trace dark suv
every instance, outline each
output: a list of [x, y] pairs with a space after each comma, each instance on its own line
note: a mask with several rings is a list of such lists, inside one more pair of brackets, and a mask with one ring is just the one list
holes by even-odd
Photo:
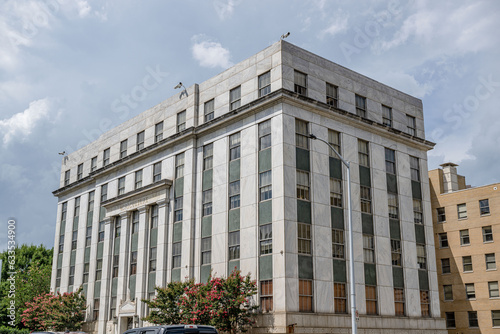
[[211, 326], [201, 325], [164, 325], [160, 326], [155, 326], [136, 328], [125, 331], [123, 334], [218, 334], [218, 332], [215, 328]]

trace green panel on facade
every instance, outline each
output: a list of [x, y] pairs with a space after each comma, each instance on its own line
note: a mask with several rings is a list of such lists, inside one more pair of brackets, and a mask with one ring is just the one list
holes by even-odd
[[181, 177], [175, 180], [174, 193], [174, 198], [177, 198], [183, 196], [184, 190], [184, 177]]
[[240, 164], [241, 160], [239, 159], [235, 160], [234, 160], [229, 163], [229, 182], [232, 182], [240, 179]]
[[94, 298], [99, 298], [101, 293], [101, 281], [97, 281], [96, 283], [95, 281], [94, 288]]
[[418, 199], [422, 200], [421, 187], [420, 182], [414, 181], [413, 180], [411, 181], [412, 187], [412, 196], [414, 199]]
[[61, 253], [59, 254], [58, 255], [57, 264], [57, 268], [62, 268], [62, 266], [63, 254]]
[[130, 298], [135, 298], [136, 282], [136, 275], [131, 275], [129, 278], [129, 284], [130, 294]]
[[360, 185], [362, 186], [371, 187], [371, 183], [370, 168], [363, 166], [359, 166]]
[[342, 179], [342, 165], [341, 161], [337, 158], [331, 157], [329, 157], [329, 169], [330, 177], [338, 179]]
[[[212, 232], [212, 216], [207, 216], [202, 218], [202, 224], [201, 229], [202, 237], [207, 237], [211, 236]], [[180, 241], [180, 240], [181, 239], [177, 240]]]
[[200, 269], [200, 282], [204, 283], [208, 281], [210, 277], [211, 271], [211, 265], [202, 265]]
[[137, 251], [138, 249], [138, 233], [134, 233], [136, 234], [132, 234], [131, 241], [131, 251]]
[[113, 254], [119, 254], [120, 246], [120, 237], [118, 237], [114, 239], [114, 243]]
[[419, 282], [419, 286], [420, 290], [429, 290], [428, 274], [426, 270], [418, 270]]
[[392, 193], [396, 194], [398, 193], [397, 188], [397, 182], [396, 175], [392, 174], [386, 173], [387, 192]]
[[73, 231], [74, 231], [78, 229], [79, 218], [77, 215], [75, 218], [74, 216], [73, 223]]
[[86, 247], [85, 249], [84, 256], [84, 261], [85, 263], [89, 263], [90, 261], [90, 249], [91, 251], [90, 247]]
[[259, 259], [259, 279], [262, 280], [268, 280], [273, 278], [273, 270], [272, 255], [264, 255], [266, 256], [261, 256]]
[[297, 221], [300, 222], [307, 223], [311, 224], [311, 202], [301, 200], [297, 200]]
[[272, 200], [268, 200], [263, 202], [259, 202], [258, 212], [259, 218], [258, 216], [259, 225], [270, 223], [272, 220]]
[[233, 261], [229, 261], [228, 266], [228, 272], [231, 273], [236, 269], [236, 270], [240, 270], [240, 261], [238, 260], [231, 260]]
[[210, 170], [206, 170], [203, 172], [202, 189], [204, 191], [212, 188], [213, 171], [211, 168]]
[[344, 214], [343, 209], [336, 207], [331, 207], [331, 224], [332, 228], [344, 230]]
[[118, 277], [116, 277], [112, 279], [111, 288], [111, 295], [112, 297], [116, 297], [117, 295], [118, 279]]
[[70, 259], [70, 266], [71, 266], [75, 265], [76, 261], [76, 250], [72, 250], [71, 252]]
[[179, 223], [174, 223], [173, 228], [173, 242], [178, 242], [182, 240], [182, 222], [177, 222]]
[[376, 272], [376, 268], [375, 264], [371, 263], [366, 263], [364, 264], [365, 276], [365, 284], [370, 285], [376, 285], [377, 283]]
[[100, 221], [104, 220], [104, 219], [106, 215], [106, 209], [104, 207], [100, 207], [99, 220]]
[[306, 171], [310, 171], [310, 152], [307, 150], [300, 148], [296, 147], [296, 168], [302, 170]]
[[362, 217], [362, 230], [363, 234], [365, 234], [374, 235], [373, 218], [373, 216], [369, 214], [362, 213], [361, 215]]
[[84, 297], [87, 297], [88, 285], [89, 284], [83, 284], [83, 286], [82, 293]]
[[228, 228], [229, 232], [235, 231], [240, 229], [240, 209], [239, 208], [235, 209], [229, 210], [228, 217]]
[[425, 233], [424, 226], [419, 224], [415, 224], [415, 237], [416, 243], [421, 244], [425, 244]]
[[346, 262], [342, 260], [338, 260], [334, 259], [333, 262], [333, 272], [334, 282], [344, 283], [348, 280], [346, 280], [347, 276], [346, 271]]
[[93, 211], [89, 211], [88, 213], [87, 211], [87, 226], [92, 226], [93, 218]]
[[152, 272], [148, 274], [148, 292], [150, 293], [155, 292], [156, 273], [154, 272]]
[[394, 266], [392, 267], [393, 273], [393, 284], [394, 288], [404, 288], [404, 281], [403, 268], [401, 267]]
[[313, 265], [312, 256], [310, 256], [298, 255], [298, 274], [300, 279], [313, 279]]
[[151, 247], [155, 247], [157, 244], [158, 233], [158, 229], [156, 228], [150, 230], [150, 245]]
[[259, 152], [258, 161], [258, 169], [259, 173], [262, 172], [273, 169], [272, 168], [272, 154], [271, 148], [269, 148]]
[[60, 229], [60, 235], [63, 235], [65, 232], [66, 226], [66, 222], [64, 219], [62, 222], [61, 220]]
[[103, 257], [103, 248], [104, 244], [103, 242], [99, 242], [97, 246], [97, 259], [102, 259]]
[[400, 235], [400, 225], [398, 220], [393, 219], [389, 219], [390, 234], [390, 238], [393, 239], [399, 240], [401, 239]]
[[179, 282], [182, 280], [180, 279], [181, 269], [179, 268], [174, 268], [176, 269], [172, 269], [171, 276], [171, 281], [174, 282]]

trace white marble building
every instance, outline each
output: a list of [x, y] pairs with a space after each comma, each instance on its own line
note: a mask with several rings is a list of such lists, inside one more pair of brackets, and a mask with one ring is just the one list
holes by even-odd
[[[235, 267], [255, 278], [260, 286], [256, 300], [262, 308], [254, 332], [346, 333], [350, 325], [348, 260], [355, 261], [356, 304], [360, 315], [359, 333], [446, 333], [440, 315], [427, 166], [427, 152], [434, 144], [425, 140], [422, 101], [336, 64], [286, 42], [280, 41], [205, 82], [192, 86], [102, 135], [98, 140], [64, 158], [59, 189], [53, 192], [59, 198], [52, 281], [52, 290], [74, 291], [82, 284], [88, 300], [87, 331], [98, 333], [120, 333], [130, 326], [142, 326], [147, 309], [140, 300], [154, 295], [154, 286], [189, 277], [205, 281], [210, 273], [225, 276]], [[310, 132], [336, 146], [347, 161], [351, 161], [354, 247], [354, 255], [348, 254], [347, 233], [346, 171], [324, 142], [307, 139]]]

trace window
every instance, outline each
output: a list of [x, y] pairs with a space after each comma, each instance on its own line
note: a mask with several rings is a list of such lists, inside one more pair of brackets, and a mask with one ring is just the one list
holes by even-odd
[[371, 191], [370, 187], [362, 186], [360, 186], [360, 194], [361, 208], [361, 212], [369, 214], [371, 214]]
[[440, 233], [439, 236], [439, 242], [440, 248], [448, 248], [449, 246], [447, 237], [447, 233]]
[[415, 117], [408, 115], [407, 116], [407, 128], [408, 134], [412, 135], [410, 136], [415, 136], [416, 134], [416, 122]]
[[62, 269], [57, 269], [56, 278], [56, 287], [60, 287], [60, 283], [61, 279]]
[[143, 174], [142, 170], [140, 170], [135, 172], [135, 189], [142, 187], [142, 180]]
[[151, 208], [151, 229], [157, 228], [158, 226], [159, 213], [159, 209], [158, 205], [152, 205]]
[[392, 174], [396, 174], [396, 168], [395, 151], [391, 149], [385, 148], [385, 159], [386, 173]]
[[263, 122], [258, 125], [259, 145], [259, 150], [263, 150], [271, 146], [271, 120], [268, 120]]
[[77, 166], [77, 180], [78, 180], [82, 179], [83, 175], [83, 163]]
[[402, 259], [401, 261], [402, 255], [401, 244], [401, 240], [393, 239], [391, 239], [391, 251], [392, 265], [395, 266], [402, 266]]
[[[332, 130], [328, 130], [328, 141], [331, 146], [333, 146], [338, 153], [341, 154], [341, 144], [340, 133], [336, 131]], [[338, 158], [337, 154], [330, 149], [329, 152], [330, 156], [335, 157], [333, 158]]]
[[137, 136], [136, 150], [139, 151], [144, 148], [144, 145], [145, 131], [142, 131], [138, 133]]
[[365, 285], [366, 306], [366, 314], [369, 315], [376, 315], [377, 313], [377, 293], [376, 286], [373, 286]]
[[331, 178], [330, 179], [330, 205], [333, 206], [342, 208], [342, 180]]
[[420, 176], [419, 159], [415, 157], [411, 156], [410, 157], [410, 166], [411, 176], [411, 180], [415, 181], [420, 182]]
[[471, 256], [464, 256], [462, 257], [463, 267], [463, 272], [471, 272], [473, 271], [472, 260]]
[[101, 186], [101, 199], [100, 201], [101, 203], [107, 200], [108, 186], [109, 185], [105, 184]]
[[112, 274], [112, 278], [118, 277], [119, 271], [119, 255], [114, 255], [113, 258], [113, 265]]
[[389, 107], [382, 105], [382, 121], [383, 125], [390, 127], [392, 127], [392, 109]]
[[259, 229], [260, 251], [260, 255], [272, 254], [272, 224], [266, 224], [260, 226]]
[[260, 284], [260, 303], [262, 312], [269, 312], [273, 310], [273, 281], [271, 280], [267, 280], [265, 281], [261, 281]]
[[214, 101], [213, 99], [204, 103], [204, 121], [207, 122], [213, 119], [214, 119]]
[[228, 246], [229, 256], [229, 260], [235, 260], [240, 258], [240, 232], [239, 230], [237, 231], [229, 232], [228, 239], [229, 239]]
[[70, 170], [66, 170], [68, 171], [65, 171], [64, 182], [64, 186], [65, 186], [69, 185], [70, 181]]
[[132, 216], [131, 229], [131, 233], [134, 234], [138, 233], [139, 231], [139, 211], [133, 211]]
[[437, 210], [437, 215], [438, 223], [444, 223], [446, 221], [445, 208], [443, 207], [435, 209]]
[[482, 228], [483, 240], [483, 242], [492, 242], [493, 240], [492, 226], [486, 226]]
[[75, 198], [74, 213], [73, 217], [77, 217], [79, 216], [80, 208], [80, 196], [79, 196]]
[[154, 272], [156, 271], [157, 253], [157, 249], [156, 247], [152, 247], [150, 248], [149, 261], [149, 272]]
[[186, 127], [186, 110], [182, 111], [177, 114], [177, 132], [179, 132], [183, 131]]
[[326, 103], [336, 108], [338, 107], [338, 87], [333, 85], [329, 83], [326, 83]]
[[470, 300], [471, 299], [476, 299], [475, 288], [474, 283], [469, 283], [465, 284], [466, 299]]
[[296, 119], [295, 121], [296, 139], [296, 146], [307, 150], [309, 149], [308, 125], [308, 123], [304, 121]]
[[500, 310], [492, 310], [491, 313], [492, 323], [493, 327], [500, 327]]
[[483, 199], [485, 200], [480, 200], [479, 203], [480, 211], [480, 215], [486, 215], [490, 214], [489, 201], [488, 199]]
[[304, 254], [311, 255], [311, 225], [309, 224], [302, 223], [298, 223], [298, 253], [300, 254]]
[[258, 83], [259, 97], [265, 96], [271, 92], [271, 83], [270, 79], [271, 79], [270, 71], [263, 74], [258, 77]]
[[424, 270], [426, 269], [426, 254], [425, 245], [421, 244], [417, 244], [416, 246], [417, 252], [417, 258], [418, 268]]
[[98, 320], [99, 316], [100, 300], [99, 298], [95, 298], [94, 301], [93, 316], [93, 320]]
[[307, 95], [307, 75], [298, 71], [294, 70], [294, 92], [303, 95]]
[[110, 309], [109, 320], [112, 320], [113, 316], [117, 315], [116, 314], [117, 297], [111, 297], [110, 305]]
[[455, 320], [455, 316], [454, 312], [445, 312], [446, 326], [448, 328], [454, 328], [456, 327]]
[[137, 271], [137, 251], [133, 251], [132, 253], [131, 251], [130, 266], [130, 275], [135, 275]]
[[313, 300], [313, 293], [312, 280], [303, 280], [299, 279], [299, 312], [312, 312], [313, 310], [312, 304]]
[[94, 208], [94, 205], [95, 191], [91, 191], [90, 193], [89, 191], [88, 204], [88, 212], [92, 212]]
[[309, 172], [299, 170], [296, 171], [297, 181], [297, 198], [300, 199], [305, 200], [309, 200], [309, 188], [310, 190], [309, 181]]
[[181, 154], [176, 155], [175, 168], [175, 178], [178, 179], [184, 176], [184, 162], [185, 156], [184, 158], [184, 153], [179, 153]]
[[202, 216], [207, 216], [212, 214], [212, 189], [208, 189], [210, 190], [203, 191], [202, 196], [202, 200], [203, 212]]
[[272, 198], [272, 171], [270, 170], [266, 171], [259, 174], [259, 199], [260, 201], [264, 201]]
[[444, 300], [447, 301], [452, 301], [453, 299], [453, 294], [452, 285], [443, 285], [444, 296]]
[[[65, 222], [67, 215], [67, 202], [63, 202], [65, 203], [62, 203], [61, 212], [61, 221]], [[63, 233], [63, 231], [60, 232]]]
[[489, 298], [498, 298], [500, 297], [498, 281], [491, 281], [493, 282], [488, 282], [489, 296]]
[[85, 245], [86, 247], [90, 247], [91, 243], [92, 231], [92, 227], [90, 226], [89, 225], [86, 229], [86, 241]]
[[477, 311], [468, 311], [468, 315], [469, 325], [470, 328], [477, 328], [478, 326], [478, 320]]
[[179, 197], [174, 199], [174, 222], [182, 221], [183, 217], [183, 197]]
[[121, 195], [125, 193], [125, 176], [118, 178], [118, 195]]
[[362, 117], [366, 117], [366, 98], [358, 95], [356, 93], [355, 97], [356, 113], [357, 115]]
[[430, 317], [430, 306], [429, 291], [427, 290], [421, 290], [420, 293], [421, 317]]
[[496, 269], [496, 265], [495, 254], [493, 253], [489, 253], [491, 254], [485, 254], [486, 270], [494, 270]]
[[416, 224], [423, 224], [423, 218], [422, 201], [417, 199], [413, 199], [413, 204], [414, 222]]
[[240, 182], [239, 180], [229, 184], [229, 209], [239, 208], [240, 206]]
[[75, 270], [75, 266], [73, 265], [74, 266], [70, 266], [69, 273], [68, 285], [71, 286], [74, 284], [74, 278]]
[[181, 259], [182, 243], [180, 242], [176, 242], [172, 244], [172, 268], [180, 268], [181, 266]]
[[83, 276], [83, 283], [88, 283], [89, 273], [89, 263], [84, 263]]
[[77, 232], [76, 230], [72, 232], [72, 245], [71, 249], [74, 250], [76, 250], [77, 246], [77, 240], [78, 230]]
[[461, 245], [470, 245], [470, 243], [469, 230], [467, 229], [463, 230], [460, 230], [460, 241]]
[[458, 219], [466, 219], [467, 217], [467, 212], [466, 205], [465, 203], [463, 204], [458, 204], [457, 207], [458, 215]]
[[120, 146], [120, 159], [125, 158], [127, 155], [128, 139], [121, 141]]
[[205, 145], [203, 149], [203, 170], [207, 170], [212, 169], [213, 165], [213, 144], [207, 144], [209, 145]]
[[237, 133], [230, 136], [229, 137], [229, 145], [230, 161], [235, 160], [240, 158], [241, 154], [241, 145], [240, 133]]
[[105, 229], [105, 223], [104, 221], [100, 221], [98, 227], [98, 242], [102, 242], [104, 241]]
[[64, 234], [61, 234], [59, 238], [59, 253], [62, 253], [64, 249]]
[[402, 288], [394, 288], [394, 292], [395, 310], [395, 315], [398, 316], [404, 316], [405, 314], [405, 300], [404, 289]]
[[344, 259], [345, 257], [345, 250], [344, 231], [342, 230], [336, 229], [332, 229], [332, 256], [333, 258]]
[[95, 281], [100, 281], [102, 277], [102, 264], [103, 260], [102, 259], [98, 259], [96, 262], [96, 272]]
[[234, 110], [240, 107], [241, 105], [241, 86], [239, 86], [231, 90], [230, 91], [230, 102], [230, 106], [229, 111]]
[[398, 195], [393, 193], [389, 193], [387, 194], [388, 198], [388, 210], [389, 218], [392, 219], [397, 219], [399, 218], [398, 201]]
[[358, 139], [358, 161], [359, 165], [367, 167], [370, 167], [369, 160], [369, 143], [366, 141]]
[[340, 314], [346, 314], [347, 312], [347, 303], [346, 284], [344, 283], [334, 283], [334, 308], [335, 313]]
[[105, 166], [109, 164], [110, 162], [110, 148], [108, 148], [104, 150], [103, 155], [103, 166]]
[[114, 232], [114, 237], [117, 238], [121, 236], [121, 222], [120, 217], [116, 217], [115, 220], [115, 225], [114, 229], [115, 233]]
[[367, 263], [375, 263], [375, 254], [374, 247], [375, 249], [374, 240], [374, 236], [372, 235], [363, 234], [363, 246], [364, 262]]
[[212, 263], [211, 262], [211, 237], [206, 237], [201, 239], [201, 264], [203, 265]]
[[153, 182], [157, 182], [157, 181], [161, 180], [161, 167], [162, 163], [161, 161], [156, 163], [153, 166]]
[[95, 158], [94, 156], [91, 160], [91, 169], [90, 171], [92, 172], [96, 170], [97, 166], [97, 155]]

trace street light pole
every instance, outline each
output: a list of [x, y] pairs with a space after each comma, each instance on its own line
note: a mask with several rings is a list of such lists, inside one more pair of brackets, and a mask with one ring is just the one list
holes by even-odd
[[344, 160], [342, 156], [338, 153], [332, 145], [326, 141], [317, 137], [313, 134], [309, 134], [309, 138], [321, 141], [328, 145], [330, 149], [334, 151], [341, 161], [347, 168], [347, 175], [348, 215], [349, 233], [348, 231], [349, 249], [350, 259], [349, 263], [350, 281], [351, 321], [351, 334], [357, 334], [357, 325], [356, 318], [357, 314], [356, 307], [356, 298], [354, 274], [354, 266], [353, 243], [353, 234], [352, 215], [351, 192], [350, 162]]

